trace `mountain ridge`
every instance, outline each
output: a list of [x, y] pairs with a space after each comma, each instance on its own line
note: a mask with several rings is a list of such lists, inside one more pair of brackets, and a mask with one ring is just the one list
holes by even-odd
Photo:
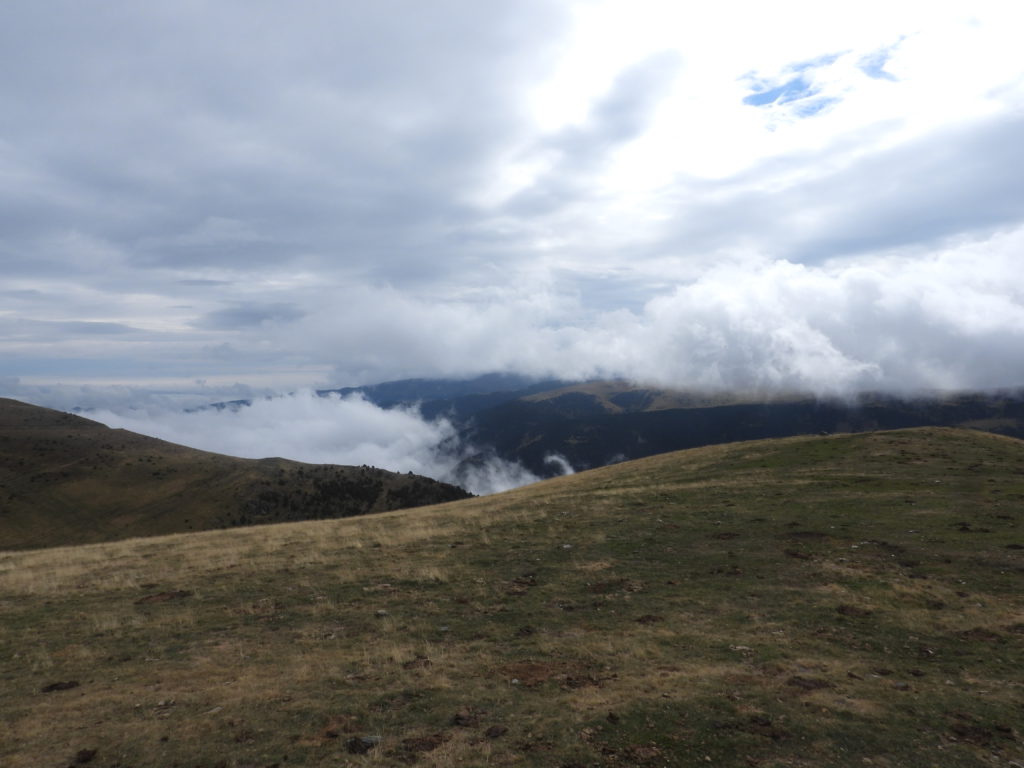
[[[665, 452], [734, 441], [823, 433], [852, 432], [932, 426], [961, 426], [1024, 438], [1024, 389], [1011, 389], [982, 392], [927, 392], [903, 395], [865, 392], [847, 397], [826, 397], [797, 392], [775, 393], [677, 390], [619, 380], [566, 381], [555, 379], [534, 379], [506, 374], [491, 374], [469, 379], [409, 379], [351, 388], [319, 390], [320, 396], [359, 394], [381, 408], [417, 408], [425, 420], [447, 419], [458, 432], [450, 443], [477, 447], [451, 475], [494, 458], [521, 465], [540, 478], [556, 477], [561, 470], [547, 458], [556, 454], [577, 470]], [[242, 407], [248, 400], [213, 407]]]
[[268, 522], [350, 516], [469, 497], [462, 489], [427, 478], [366, 467], [307, 464], [280, 458], [241, 459], [190, 448], [119, 429], [112, 429], [84, 417], [0, 398], [0, 549], [66, 545]]

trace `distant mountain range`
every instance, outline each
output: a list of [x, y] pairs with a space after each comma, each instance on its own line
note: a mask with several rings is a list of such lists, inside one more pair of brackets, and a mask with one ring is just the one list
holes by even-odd
[[[463, 458], [444, 482], [372, 468], [305, 464], [280, 458], [240, 459], [188, 448], [104, 425], [70, 414], [0, 398], [0, 550], [107, 541], [128, 537], [205, 530], [260, 523], [343, 517], [456, 500], [470, 496], [458, 485], [496, 459], [520, 464], [541, 479], [561, 474], [568, 468], [578, 471], [687, 448], [740, 441], [811, 434], [853, 433], [914, 427], [964, 427], [1024, 439], [1024, 391], [966, 393], [905, 398], [875, 394], [844, 401], [792, 395], [769, 398], [739, 394], [674, 391], [611, 381], [571, 383], [501, 374], [466, 380], [411, 379], [363, 387], [321, 391], [321, 396], [358, 394], [384, 408], [417, 407], [426, 419], [446, 418], [457, 428], [448, 445], [437, 446]], [[213, 404], [210, 408], [246, 408], [249, 401]]]
[[459, 487], [411, 474], [400, 474], [367, 467], [305, 464], [278, 458], [256, 460], [235, 458], [188, 448], [97, 423], [83, 417], [0, 398], [0, 550], [100, 542], [139, 536], [215, 529], [250, 524], [344, 517], [455, 500], [471, 496]]
[[[467, 380], [412, 379], [351, 388], [323, 390], [318, 394], [359, 395], [383, 408], [418, 406], [425, 419], [446, 418], [456, 426], [458, 444], [476, 446], [477, 452], [464, 460], [463, 469], [495, 457], [519, 463], [541, 478], [560, 474], [561, 464], [548, 459], [560, 455], [577, 471], [676, 450], [735, 441], [812, 434], [857, 432], [927, 426], [967, 427], [1024, 439], [1024, 390], [907, 396], [868, 393], [846, 399], [822, 398], [796, 393], [768, 396], [762, 394], [685, 391], [640, 386], [621, 381], [566, 382], [554, 379], [539, 380], [508, 374], [491, 374]], [[236, 401], [211, 407], [243, 407], [249, 401]]]
[[[972, 393], [904, 398], [870, 393], [847, 401], [793, 395], [771, 399], [667, 391], [613, 382], [592, 382], [539, 393], [529, 392], [476, 411], [460, 410], [458, 403], [450, 410], [459, 427], [461, 438], [508, 460], [517, 461], [542, 478], [559, 472], [547, 458], [558, 454], [578, 470], [688, 448], [739, 441], [810, 434], [850, 433], [914, 427], [943, 426], [972, 428], [1020, 438], [1024, 436], [1024, 392]], [[425, 411], [436, 406], [424, 404]]]
[[[515, 374], [493, 373], [469, 379], [433, 379], [419, 378], [391, 381], [362, 386], [315, 390], [316, 394], [323, 397], [334, 395], [342, 397], [358, 395], [383, 408], [422, 406], [425, 418], [435, 418], [453, 408], [461, 412], [469, 413], [530, 394], [548, 391], [569, 385], [570, 382], [557, 379], [536, 379]], [[197, 409], [231, 410], [252, 405], [253, 399], [247, 398], [213, 403]]]

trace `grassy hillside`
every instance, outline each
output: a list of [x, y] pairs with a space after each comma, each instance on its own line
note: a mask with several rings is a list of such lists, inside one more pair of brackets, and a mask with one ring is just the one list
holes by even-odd
[[368, 468], [305, 464], [281, 459], [246, 460], [200, 451], [106, 426], [84, 418], [7, 399], [0, 399], [0, 550], [108, 541], [130, 537], [204, 530], [256, 523], [348, 516], [464, 498], [469, 495], [458, 488], [421, 477]]
[[945, 428], [714, 446], [617, 465], [489, 497], [408, 512], [0, 555], [0, 764], [14, 768], [45, 766], [441, 766], [1010, 766], [1024, 762], [1024, 590], [1024, 444], [1013, 439]]

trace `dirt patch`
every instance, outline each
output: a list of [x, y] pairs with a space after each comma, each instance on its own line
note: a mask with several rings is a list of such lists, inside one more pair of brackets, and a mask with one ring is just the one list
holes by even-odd
[[84, 749], [77, 752], [72, 761], [72, 766], [83, 765], [91, 762], [97, 756], [97, 750], [93, 749]]
[[834, 684], [826, 680], [818, 678], [811, 678], [797, 675], [791, 677], [786, 681], [786, 685], [801, 692], [807, 692], [824, 689], [833, 688]]
[[340, 715], [330, 717], [325, 724], [320, 733], [320, 739], [325, 740], [336, 739], [345, 734], [356, 732], [362, 729], [360, 721], [356, 716], [350, 715]]
[[580, 564], [576, 566], [578, 570], [586, 572], [594, 572], [602, 570], [606, 570], [612, 566], [612, 562], [605, 560], [599, 560]]
[[428, 657], [418, 654], [413, 659], [402, 663], [402, 667], [407, 670], [416, 669], [424, 669], [432, 666], [432, 662]]
[[346, 750], [349, 754], [366, 754], [377, 746], [379, 742], [378, 737], [352, 737], [345, 742]]
[[992, 533], [991, 529], [985, 528], [974, 528], [969, 522], [959, 522], [952, 525], [961, 533]]
[[620, 591], [625, 592], [636, 593], [642, 591], [643, 585], [641, 582], [627, 579], [618, 579], [609, 581], [591, 583], [587, 585], [587, 590], [594, 594], [607, 594]]
[[868, 540], [868, 543], [875, 545], [887, 552], [891, 554], [902, 554], [906, 552], [906, 548], [900, 545], [892, 544], [883, 540]]
[[1014, 729], [1006, 724], [981, 723], [975, 716], [959, 712], [952, 714], [952, 721], [948, 728], [949, 737], [951, 741], [956, 741], [970, 743], [978, 746], [998, 749], [998, 742], [1003, 741], [1017, 742]]
[[564, 674], [564, 670], [560, 665], [548, 663], [528, 661], [509, 664], [501, 667], [500, 671], [515, 684], [527, 687], [535, 687], [555, 678], [560, 674]]
[[956, 634], [964, 641], [989, 642], [1004, 642], [1005, 638], [997, 632], [983, 627], [976, 627], [969, 630], [962, 631]]
[[72, 681], [55, 682], [47, 685], [40, 689], [42, 693], [47, 693], [68, 690], [76, 688], [80, 686], [80, 682], [72, 680]]
[[646, 614], [641, 616], [635, 620], [637, 623], [644, 624], [649, 624], [661, 622], [665, 619], [661, 616], [652, 614]]
[[790, 735], [788, 731], [777, 726], [770, 717], [763, 714], [754, 714], [749, 717], [748, 722], [740, 727], [742, 731], [771, 739], [773, 741], [780, 741], [786, 738]]
[[176, 591], [167, 591], [145, 596], [135, 601], [136, 605], [161, 603], [179, 599], [184, 599], [192, 596], [194, 594], [190, 591], [178, 590]]
[[505, 593], [512, 596], [525, 594], [530, 589], [538, 585], [536, 574], [531, 572], [519, 576], [506, 583], [505, 588]]
[[803, 560], [809, 560], [813, 558], [811, 554], [789, 548], [784, 550], [784, 554], [792, 558]]
[[449, 735], [443, 731], [423, 736], [410, 737], [403, 739], [401, 743], [401, 749], [406, 752], [415, 753], [432, 751], [440, 746], [449, 739]]
[[456, 713], [451, 719], [450, 724], [457, 727], [474, 727], [478, 725], [480, 721], [481, 715], [486, 713], [479, 712], [473, 709], [464, 709]]
[[836, 612], [843, 616], [859, 618], [865, 618], [871, 616], [873, 612], [871, 610], [847, 604], [842, 604], [836, 607]]
[[653, 761], [662, 756], [663, 752], [659, 747], [653, 744], [646, 744], [642, 745], [631, 745], [622, 750], [621, 757], [625, 760], [639, 764], [644, 764]]
[[713, 722], [710, 726], [716, 730], [732, 730], [763, 737], [778, 742], [790, 736], [789, 732], [779, 726], [768, 716], [762, 713], [755, 713], [745, 719], [741, 719]]
[[371, 708], [379, 712], [392, 712], [401, 710], [419, 698], [421, 694], [411, 691], [404, 691], [396, 695], [384, 697], [376, 702]]
[[598, 685], [610, 678], [598, 676], [582, 664], [571, 662], [542, 662], [529, 660], [505, 665], [499, 668], [502, 675], [513, 684], [529, 688], [536, 687], [548, 682], [555, 682], [566, 688], [572, 689]]
[[718, 566], [713, 568], [708, 571], [709, 574], [714, 575], [742, 575], [743, 571], [735, 564], [728, 564], [730, 565]]

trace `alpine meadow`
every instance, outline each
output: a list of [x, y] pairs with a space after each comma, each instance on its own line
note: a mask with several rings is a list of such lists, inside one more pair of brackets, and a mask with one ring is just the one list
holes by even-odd
[[1006, 0], [686, 1], [665, 0], [303, 0], [187, 0], [6, 0], [0, 13], [0, 768], [1024, 768], [1024, 55], [1024, 5]]

